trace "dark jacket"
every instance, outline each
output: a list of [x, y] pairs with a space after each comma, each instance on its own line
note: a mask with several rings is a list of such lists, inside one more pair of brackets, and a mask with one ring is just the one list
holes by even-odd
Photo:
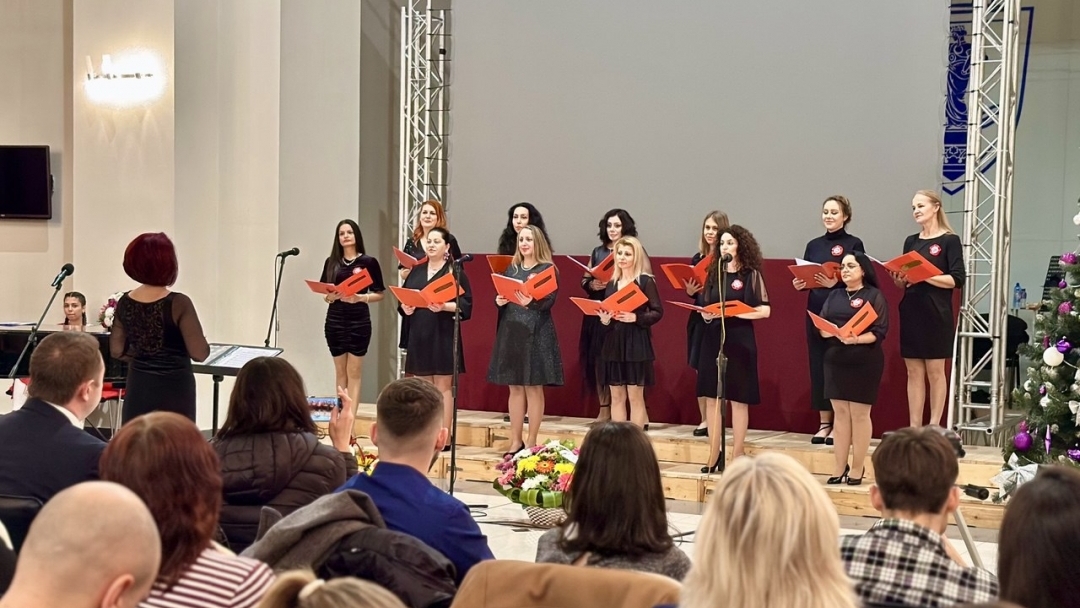
[[32, 397], [18, 410], [0, 417], [0, 494], [33, 497], [45, 503], [57, 493], [73, 485], [98, 478], [98, 462], [106, 444], [73, 425], [64, 415], [49, 404]]
[[230, 436], [212, 443], [221, 461], [223, 478], [223, 501], [220, 523], [232, 550], [238, 553], [247, 548], [256, 539], [261, 507], [268, 506], [284, 516], [337, 489], [348, 478], [356, 473], [356, 462], [352, 455], [340, 453], [331, 446], [320, 443], [314, 435], [304, 432]]
[[412, 536], [387, 529], [378, 509], [366, 494], [353, 490], [347, 490], [323, 497], [283, 518], [269, 508], [263, 510], [259, 540], [244, 552], [244, 556], [260, 560], [279, 572], [300, 568], [311, 568], [322, 578], [353, 576], [374, 582], [388, 589], [411, 608], [444, 608], [449, 606], [456, 592], [454, 566], [446, 557]]

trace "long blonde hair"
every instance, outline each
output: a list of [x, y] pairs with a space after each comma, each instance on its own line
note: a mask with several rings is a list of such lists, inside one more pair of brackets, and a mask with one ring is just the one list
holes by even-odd
[[[628, 246], [633, 250], [634, 256], [634, 264], [629, 276], [630, 280], [635, 280], [642, 275], [651, 275], [651, 266], [644, 248], [640, 241], [635, 237], [623, 237], [615, 242], [613, 249], [617, 256], [617, 251], [620, 246]], [[616, 284], [623, 278], [622, 274], [622, 270], [616, 263], [612, 279]]]
[[[534, 225], [530, 224], [522, 228], [518, 233], [518, 239], [522, 230], [530, 230], [533, 236], [534, 244], [534, 253], [537, 263], [553, 263], [552, 251], [543, 230]], [[514, 256], [512, 260], [512, 264], [520, 267], [523, 263], [523, 257], [515, 240]]]
[[718, 225], [717, 238], [717, 249], [719, 246], [719, 238], [727, 228], [731, 225], [727, 214], [718, 210], [712, 210], [704, 218], [702, 222], [702, 226], [699, 232], [699, 251], [703, 257], [711, 253], [710, 247], [704, 236], [704, 230], [706, 222], [711, 218]]
[[948, 220], [943, 208], [942, 201], [939, 194], [935, 191], [931, 190], [920, 190], [915, 193], [915, 196], [922, 196], [928, 199], [937, 206], [937, 210], [935, 214], [935, 218], [940, 228], [944, 229], [947, 234], [955, 234]]
[[285, 573], [279, 576], [263, 597], [257, 608], [407, 608], [395, 594], [375, 583], [352, 577], [335, 578], [327, 581], [318, 578], [309, 570], [298, 570]]
[[685, 580], [679, 608], [703, 608], [717, 606], [743, 606], [759, 608], [854, 608], [858, 606], [852, 583], [844, 572], [839, 550], [839, 522], [837, 513], [825, 491], [803, 466], [787, 455], [766, 452], [760, 456], [737, 458], [721, 478], [700, 522], [694, 564]]

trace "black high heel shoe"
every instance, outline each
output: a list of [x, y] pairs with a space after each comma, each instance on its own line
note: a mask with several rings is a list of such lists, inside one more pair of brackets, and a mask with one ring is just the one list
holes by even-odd
[[863, 479], [865, 475], [865, 466], [862, 474], [858, 477], [848, 476], [846, 483], [850, 486], [857, 486], [862, 484]]
[[716, 461], [713, 465], [709, 466], [704, 466], [700, 469], [702, 473], [706, 474], [721, 473], [720, 464], [720, 460], [721, 456], [718, 456]]
[[[850, 480], [848, 476], [849, 475], [850, 467], [849, 465], [845, 465], [844, 472], [839, 476], [833, 477], [829, 477], [826, 482], [829, 485], [838, 485], [846, 482], [850, 485], [859, 485], [857, 484], [850, 484]], [[859, 478], [859, 483], [861, 483], [861, 478]]]

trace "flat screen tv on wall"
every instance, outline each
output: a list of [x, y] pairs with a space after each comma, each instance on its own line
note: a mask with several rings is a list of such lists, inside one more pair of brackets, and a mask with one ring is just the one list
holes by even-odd
[[0, 218], [52, 219], [51, 199], [53, 191], [50, 162], [50, 150], [48, 146], [10, 146], [0, 145]]

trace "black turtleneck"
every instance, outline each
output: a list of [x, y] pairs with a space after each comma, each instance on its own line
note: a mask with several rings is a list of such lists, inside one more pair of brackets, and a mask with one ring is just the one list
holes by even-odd
[[[813, 263], [820, 264], [831, 261], [839, 264], [845, 255], [853, 251], [866, 253], [862, 240], [847, 233], [843, 227], [833, 232], [829, 232], [808, 242], [802, 259]], [[830, 290], [821, 287], [814, 289], [809, 289], [808, 303], [807, 307], [809, 311], [819, 315]], [[844, 287], [843, 281], [838, 281], [834, 289]]]

